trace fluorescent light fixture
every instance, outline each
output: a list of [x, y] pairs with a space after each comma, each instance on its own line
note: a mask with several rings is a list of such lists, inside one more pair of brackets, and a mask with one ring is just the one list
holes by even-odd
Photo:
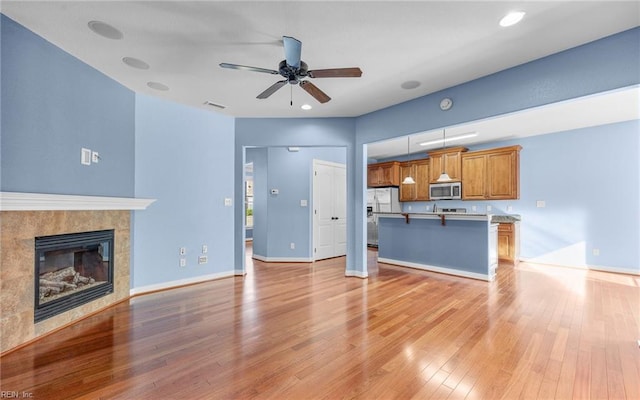
[[308, 104], [303, 104], [301, 107], [301, 109], [305, 110], [309, 110], [312, 109], [312, 106]]
[[[477, 132], [472, 132], [470, 133], [452, 137], [449, 137], [446, 139], [448, 142], [453, 141], [465, 139], [474, 137], [478, 135]], [[444, 142], [444, 139], [437, 139], [433, 140], [419, 143], [420, 146], [426, 146], [434, 144], [439, 144]]]
[[502, 18], [499, 23], [501, 27], [508, 27], [516, 24], [522, 20], [525, 14], [525, 12], [521, 11], [514, 11], [509, 13]]

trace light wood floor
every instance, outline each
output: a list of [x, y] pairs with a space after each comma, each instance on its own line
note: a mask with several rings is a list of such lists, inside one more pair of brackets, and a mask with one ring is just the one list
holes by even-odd
[[326, 399], [349, 398], [376, 399], [513, 399], [517, 398], [564, 399], [640, 399], [640, 351], [636, 340], [640, 339], [640, 277], [521, 264], [517, 267], [500, 266], [497, 281], [491, 283], [379, 264], [370, 250], [370, 278], [345, 278], [343, 257], [310, 264], [281, 264], [249, 263], [247, 276], [219, 280], [131, 299], [1, 358], [1, 391], [31, 392], [33, 399]]

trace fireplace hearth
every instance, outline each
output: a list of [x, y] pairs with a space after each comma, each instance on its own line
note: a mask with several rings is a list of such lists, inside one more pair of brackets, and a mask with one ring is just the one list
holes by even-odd
[[35, 287], [34, 320], [38, 322], [74, 308], [98, 298], [113, 292], [114, 260], [114, 230], [85, 232], [39, 237], [35, 237]]

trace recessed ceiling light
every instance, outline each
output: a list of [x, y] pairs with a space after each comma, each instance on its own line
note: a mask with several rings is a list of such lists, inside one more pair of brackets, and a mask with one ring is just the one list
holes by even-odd
[[88, 27], [95, 33], [106, 38], [115, 40], [119, 40], [123, 38], [123, 34], [119, 30], [108, 24], [104, 22], [98, 21], [88, 21]]
[[147, 86], [153, 89], [161, 91], [168, 91], [169, 89], [169, 87], [161, 83], [152, 81], [147, 83]]
[[133, 68], [139, 69], [146, 70], [150, 68], [149, 64], [141, 60], [131, 57], [124, 57], [122, 60], [125, 64]]
[[301, 107], [301, 109], [306, 110], [311, 110], [312, 108], [312, 106], [308, 104], [303, 104]]
[[414, 89], [420, 86], [422, 84], [418, 81], [412, 80], [404, 82], [401, 84], [401, 88], [406, 89]]
[[499, 23], [501, 27], [508, 27], [516, 24], [522, 20], [525, 14], [525, 12], [521, 11], [514, 11], [509, 13], [502, 18]]

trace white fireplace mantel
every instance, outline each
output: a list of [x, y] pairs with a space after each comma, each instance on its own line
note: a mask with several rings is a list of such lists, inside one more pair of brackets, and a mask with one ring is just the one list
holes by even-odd
[[14, 192], [0, 192], [0, 211], [39, 211], [62, 210], [144, 210], [157, 199], [131, 198], [93, 196], [64, 195], [54, 194], [28, 193]]

